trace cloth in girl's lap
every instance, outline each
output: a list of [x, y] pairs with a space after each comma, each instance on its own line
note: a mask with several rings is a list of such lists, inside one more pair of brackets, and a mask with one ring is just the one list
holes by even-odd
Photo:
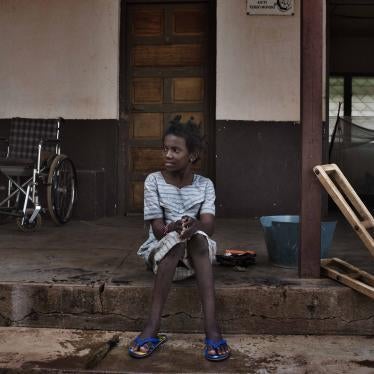
[[[147, 221], [159, 218], [163, 218], [166, 224], [180, 219], [186, 215], [196, 218], [201, 214], [215, 214], [215, 193], [213, 184], [211, 180], [199, 175], [194, 175], [192, 184], [179, 188], [166, 182], [161, 172], [151, 173], [146, 179], [144, 187], [144, 220]], [[152, 227], [150, 226], [148, 240], [139, 248], [138, 253], [154, 271], [156, 274], [158, 264], [165, 255], [177, 244], [186, 241], [179, 238], [179, 233], [173, 232], [168, 234], [160, 240], [157, 240], [152, 231]], [[178, 266], [174, 276], [174, 280], [185, 279], [195, 273], [186, 251], [182, 263], [183, 266]], [[212, 262], [215, 257], [216, 251], [216, 243], [211, 239], [203, 231], [197, 231], [208, 239], [209, 255]]]

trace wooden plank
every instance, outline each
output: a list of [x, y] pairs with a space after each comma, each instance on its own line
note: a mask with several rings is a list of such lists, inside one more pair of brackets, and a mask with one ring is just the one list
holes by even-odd
[[308, 1], [304, 0], [301, 3], [301, 176], [300, 231], [299, 272], [299, 277], [310, 278], [318, 278], [320, 274], [321, 196], [320, 188], [313, 174], [313, 166], [322, 162], [322, 84], [323, 68], [322, 64], [323, 38], [323, 0]]
[[360, 223], [366, 228], [366, 229], [374, 227], [373, 222], [372, 224], [371, 220], [365, 220]]
[[[369, 217], [370, 213], [361, 200], [349, 182], [336, 164], [326, 164], [324, 165], [319, 165], [319, 167], [323, 169], [330, 177], [330, 178], [336, 182], [348, 198], [351, 203], [362, 217]], [[374, 224], [374, 220], [372, 223]]]
[[135, 67], [141, 67], [152, 66], [156, 67], [181, 66], [198, 66], [203, 64], [205, 59], [203, 46], [200, 44], [175, 44], [173, 45], [141, 45], [135, 46], [132, 50], [132, 65]]
[[332, 172], [335, 172], [336, 170], [336, 168], [334, 164], [327, 164], [325, 165], [321, 165], [326, 173], [328, 174]]
[[[200, 76], [204, 77], [204, 70], [203, 66], [185, 67], [180, 67], [170, 66], [172, 67], [162, 68], [158, 69], [157, 74], [158, 77], [166, 78], [181, 77]], [[155, 69], [152, 67], [133, 67], [133, 76], [136, 77], [143, 77], [143, 76], [147, 77], [155, 75]]]
[[[324, 263], [323, 261], [327, 262], [330, 264], [336, 267], [340, 271], [347, 275], [356, 279], [362, 279], [363, 281], [364, 282], [370, 286], [374, 287], [374, 276], [347, 262], [338, 258], [333, 258], [331, 259], [327, 259], [321, 260], [323, 264]], [[330, 261], [328, 262], [328, 260], [332, 260]]]
[[330, 259], [321, 259], [321, 267], [326, 275], [331, 278], [373, 299], [374, 299], [374, 276], [340, 259], [336, 258]]
[[[336, 164], [328, 164], [328, 168], [330, 171], [333, 166], [336, 172], [328, 175], [325, 171], [326, 165], [316, 165], [313, 169], [320, 182], [336, 204], [371, 254], [374, 256], [374, 240], [372, 236], [368, 231], [366, 226], [372, 225], [374, 219], [345, 177]], [[347, 197], [353, 206], [362, 217], [358, 217], [356, 213], [346, 199], [342, 192], [350, 194]], [[341, 175], [336, 180], [331, 178], [337, 175]]]
[[160, 104], [154, 103], [155, 104], [147, 103], [146, 102], [146, 106], [142, 104], [135, 104], [130, 108], [136, 112], [146, 112], [151, 113], [157, 112], [157, 113], [162, 111], [166, 114], [167, 113], [192, 112], [200, 112], [204, 110], [204, 103], [164, 103], [166, 102]]

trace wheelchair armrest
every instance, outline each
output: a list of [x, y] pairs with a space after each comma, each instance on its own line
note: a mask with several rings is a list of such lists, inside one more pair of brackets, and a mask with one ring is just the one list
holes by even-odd
[[39, 145], [43, 146], [44, 145], [57, 145], [61, 143], [62, 142], [58, 139], [41, 139], [39, 143]]

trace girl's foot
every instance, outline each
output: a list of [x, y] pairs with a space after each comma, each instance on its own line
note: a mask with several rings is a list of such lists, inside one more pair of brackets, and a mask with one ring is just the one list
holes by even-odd
[[214, 340], [206, 338], [205, 341], [205, 349], [204, 354], [206, 359], [210, 361], [222, 361], [228, 358], [229, 358], [230, 354], [231, 354], [231, 350], [226, 341], [226, 340], [222, 339]]
[[141, 353], [147, 353], [149, 350], [149, 344], [147, 343], [142, 344], [138, 344], [139, 341], [143, 341], [145, 339], [156, 338], [157, 340], [158, 336], [158, 329], [154, 328], [150, 326], [146, 326], [144, 329], [133, 342], [129, 348], [129, 350], [135, 352], [139, 351]]
[[[216, 330], [213, 334], [212, 332], [206, 334], [205, 345], [206, 343], [205, 352], [205, 356], [208, 360], [212, 360], [217, 361], [223, 360], [229, 357], [231, 352], [230, 348], [227, 344], [227, 342], [223, 339], [217, 327], [217, 328], [213, 328], [213, 331]], [[221, 357], [221, 359], [213, 359], [217, 356]], [[207, 356], [212, 357], [208, 358]]]
[[156, 337], [140, 338], [140, 336], [136, 337], [131, 345], [128, 350], [129, 355], [135, 358], [145, 358], [149, 356], [160, 346], [165, 343], [167, 339], [166, 335], [159, 334], [158, 333]]

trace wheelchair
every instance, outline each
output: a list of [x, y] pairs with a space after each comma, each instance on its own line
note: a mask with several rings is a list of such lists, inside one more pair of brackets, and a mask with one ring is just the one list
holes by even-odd
[[0, 197], [0, 221], [15, 216], [18, 228], [25, 232], [38, 230], [42, 223], [41, 213], [48, 213], [55, 224], [60, 225], [67, 223], [71, 218], [77, 198], [77, 179], [75, 167], [70, 158], [60, 153], [60, 148], [63, 119], [43, 119], [13, 118], [11, 122], [9, 138], [0, 138], [0, 142], [3, 146], [4, 153], [0, 155], [0, 174], [5, 184], [0, 191], [4, 195]]

